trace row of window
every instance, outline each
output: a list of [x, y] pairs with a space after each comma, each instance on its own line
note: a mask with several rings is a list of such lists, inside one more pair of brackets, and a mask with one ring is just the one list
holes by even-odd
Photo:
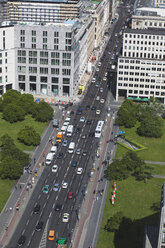
[[124, 36], [126, 38], [142, 39], [147, 39], [152, 40], [150, 39], [164, 40], [165, 38], [165, 36], [158, 35], [160, 36], [150, 35], [136, 34], [131, 34], [125, 33]]
[[[28, 55], [28, 51], [27, 53], [26, 50], [18, 50], [17, 55], [18, 53], [18, 56], [22, 57], [26, 57]], [[44, 51], [40, 51], [40, 57], [44, 58], [48, 58], [49, 57], [49, 53]], [[51, 52], [50, 56], [52, 57], [50, 58], [60, 58], [60, 53], [58, 52]], [[62, 58], [69, 59], [71, 59], [71, 53], [62, 53]], [[37, 51], [29, 51], [29, 58], [30, 57], [37, 57]]]
[[149, 25], [151, 27], [165, 27], [165, 23], [164, 22], [160, 22], [156, 21], [158, 22], [145, 22], [145, 25], [148, 26]]
[[[122, 65], [119, 65], [119, 69], [125, 69], [136, 70], [140, 70], [155, 71], [165, 71], [165, 67], [146, 67], [132, 66], [124, 65], [126, 66]], [[122, 71], [120, 71], [119, 70], [119, 74], [123, 74], [121, 73], [120, 72]], [[138, 73], [137, 75], [139, 75]]]
[[147, 53], [133, 52], [124, 52], [124, 57], [128, 57], [139, 58], [156, 59], [165, 59], [165, 55], [161, 54], [163, 53], [158, 54], [150, 53], [151, 52]]
[[148, 47], [150, 46], [146, 47], [142, 46], [140, 48], [139, 44], [138, 46], [124, 46], [124, 50], [135, 50], [140, 51], [138, 50], [144, 51], [142, 50], [146, 51], [150, 51], [148, 52], [152, 51], [155, 52], [153, 51], [158, 52], [165, 52], [165, 49], [162, 49], [162, 46], [158, 47]]
[[118, 86], [128, 87], [131, 88], [131, 87], [136, 88], [144, 88], [159, 89], [163, 89], [164, 91], [165, 87], [165, 86], [150, 85], [146, 85], [142, 84], [144, 85], [138, 84], [134, 84], [122, 83], [118, 83]]
[[[51, 68], [51, 74], [54, 74], [59, 75], [60, 73], [60, 69], [58, 68]], [[62, 69], [62, 75], [71, 75], [71, 69]], [[18, 66], [18, 72], [25, 73], [26, 73], [26, 68], [28, 67], [24, 66]], [[39, 68], [35, 67], [29, 67], [29, 68], [28, 72], [31, 73], [37, 73], [37, 69]], [[48, 68], [44, 68], [44, 71], [42, 67], [41, 69], [40, 67], [40, 73], [48, 74]], [[1, 69], [3, 68], [0, 68], [0, 72], [1, 74]]]
[[160, 92], [148, 91], [144, 91], [132, 90], [127, 91], [131, 94], [132, 93], [133, 94], [148, 95], [163, 96], [165, 95], [165, 92]]
[[132, 64], [130, 63], [135, 64], [148, 65], [161, 66], [165, 66], [165, 62], [151, 61], [138, 60], [132, 59], [134, 60], [129, 59], [131, 60], [127, 59], [119, 59], [119, 62], [128, 64], [128, 63]]
[[127, 81], [142, 82], [146, 82], [159, 83], [163, 83], [159, 81], [156, 81], [155, 79], [143, 78], [141, 78], [137, 77], [139, 78], [134, 78], [130, 77], [132, 78], [124, 77], [118, 77], [118, 80], [123, 81]]
[[[40, 82], [43, 83], [48, 83], [49, 81], [48, 77], [42, 76], [40, 78]], [[37, 82], [37, 78], [36, 76], [32, 76], [30, 75], [27, 80], [31, 82]], [[51, 77], [51, 83], [59, 84], [59, 78], [57, 77]], [[18, 75], [18, 81], [24, 82], [25, 80], [26, 82], [26, 76], [24, 75]], [[70, 84], [70, 78], [62, 78], [62, 84]]]
[[[62, 66], [71, 66], [71, 60], [69, 60], [63, 59], [62, 62]], [[51, 59], [51, 65], [55, 65], [59, 66], [60, 64], [60, 60], [58, 59]], [[18, 57], [17, 60], [18, 63], [25, 63], [27, 62], [26, 57]], [[37, 58], [29, 58], [29, 64], [37, 64]], [[40, 59], [40, 64], [44, 64], [48, 65], [48, 59]]]
[[[39, 48], [39, 49], [41, 48], [37, 46], [36, 43], [32, 43], [31, 45], [31, 49], [35, 49]], [[65, 51], [72, 51], [72, 46], [68, 45], [65, 46]], [[47, 44], [43, 44], [42, 47], [43, 50], [48, 50], [48, 45]], [[55, 44], [53, 47], [54, 50], [59, 50], [59, 45]], [[25, 48], [25, 43], [21, 42], [20, 41], [20, 46], [21, 48]], [[50, 50], [50, 47], [49, 48]], [[51, 48], [52, 50], [52, 47]]]
[[130, 43], [128, 44], [135, 44], [140, 45], [138, 44], [144, 45], [160, 46], [158, 47], [162, 46], [165, 46], [165, 41], [164, 43], [162, 42], [152, 42], [149, 40], [150, 41], [138, 40], [126, 40], [128, 39], [124, 40], [125, 45], [126, 44]]
[[[72, 37], [72, 33], [70, 32], [66, 32], [65, 35], [66, 38], [71, 38]], [[21, 36], [25, 36], [26, 32], [26, 30], [20, 30], [20, 34]], [[36, 30], [32, 30], [31, 33], [32, 36], [36, 36], [37, 35], [37, 31]], [[42, 34], [44, 37], [48, 37], [48, 31], [43, 31]], [[59, 37], [59, 32], [55, 31], [54, 33], [54, 37]], [[38, 31], [39, 33], [40, 35], [40, 31]]]

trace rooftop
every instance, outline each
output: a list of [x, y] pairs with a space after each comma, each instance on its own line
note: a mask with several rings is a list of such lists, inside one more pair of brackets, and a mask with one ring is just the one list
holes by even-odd
[[135, 15], [142, 16], [156, 16], [165, 17], [165, 8], [161, 8], [147, 7], [143, 7], [141, 8], [137, 8], [135, 12]]
[[145, 34], [160, 35], [164, 35], [165, 37], [165, 30], [163, 29], [149, 28], [147, 29], [128, 29], [123, 33], [130, 33], [141, 34]]

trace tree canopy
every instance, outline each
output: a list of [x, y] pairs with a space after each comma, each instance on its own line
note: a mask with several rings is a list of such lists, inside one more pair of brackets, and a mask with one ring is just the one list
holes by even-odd
[[36, 120], [36, 121], [45, 122], [50, 121], [53, 117], [53, 110], [51, 106], [47, 103], [43, 101], [39, 102], [35, 107], [32, 115]]
[[35, 131], [33, 127], [27, 126], [25, 128], [21, 129], [18, 133], [18, 140], [22, 142], [26, 145], [30, 146], [31, 145], [35, 146], [40, 144], [40, 135]]

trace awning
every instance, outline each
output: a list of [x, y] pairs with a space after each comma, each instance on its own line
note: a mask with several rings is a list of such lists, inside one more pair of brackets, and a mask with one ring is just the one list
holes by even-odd
[[127, 97], [128, 100], [133, 100], [133, 97]]

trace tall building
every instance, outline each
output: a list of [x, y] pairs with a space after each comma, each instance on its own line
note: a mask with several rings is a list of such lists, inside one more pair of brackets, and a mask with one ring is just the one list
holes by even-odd
[[163, 102], [165, 102], [165, 29], [130, 29], [125, 32], [123, 36], [123, 48], [122, 55], [118, 59], [117, 83], [116, 96], [116, 100], [120, 96], [140, 98], [147, 98], [154, 97], [159, 99]]
[[59, 24], [55, 24], [37, 25], [33, 23], [31, 24], [19, 24], [3, 26], [0, 27], [0, 94], [4, 93], [8, 89], [15, 89], [22, 92], [31, 93], [36, 95], [61, 96], [67, 96], [72, 97], [78, 88], [79, 82], [87, 65], [91, 50], [94, 48], [94, 36], [93, 38], [93, 42], [88, 43], [88, 40], [94, 30], [93, 19], [89, 16], [85, 23], [81, 22], [76, 22], [72, 20]]
[[38, 1], [34, 0], [0, 0], [0, 7], [1, 13], [0, 18], [0, 22], [18, 22], [16, 21], [22, 22], [26, 22], [47, 23], [62, 22], [70, 18], [71, 19], [79, 18], [80, 17], [81, 9], [81, 1], [77, 0], [42, 0]]
[[152, 0], [152, 5], [155, 7], [165, 7], [165, 0]]

